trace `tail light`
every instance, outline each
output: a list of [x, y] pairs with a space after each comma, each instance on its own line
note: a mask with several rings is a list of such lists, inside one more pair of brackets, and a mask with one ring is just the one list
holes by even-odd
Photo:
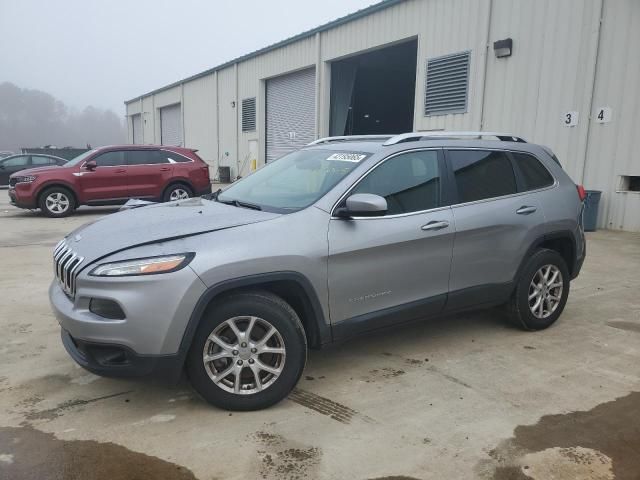
[[584, 201], [587, 195], [586, 196], [586, 192], [583, 186], [584, 185], [576, 185], [577, 190], [579, 197], [581, 201]]
[[206, 178], [209, 179], [210, 179], [209, 165], [203, 165], [201, 168], [205, 173]]

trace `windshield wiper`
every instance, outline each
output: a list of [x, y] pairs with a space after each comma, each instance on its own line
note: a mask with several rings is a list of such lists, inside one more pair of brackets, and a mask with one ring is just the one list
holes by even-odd
[[220, 187], [218, 190], [212, 193], [203, 195], [200, 197], [207, 200], [216, 201], [217, 201], [217, 198], [222, 191], [222, 190]]
[[256, 210], [262, 210], [262, 209], [259, 205], [253, 204], [247, 202], [243, 202], [238, 200], [221, 200], [217, 198], [216, 197], [216, 201], [229, 205], [232, 205], [238, 207], [251, 209]]

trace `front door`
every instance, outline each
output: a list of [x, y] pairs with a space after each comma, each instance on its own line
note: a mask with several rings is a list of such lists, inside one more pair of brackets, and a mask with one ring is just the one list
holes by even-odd
[[451, 270], [450, 293], [447, 309], [456, 309], [506, 300], [511, 291], [511, 283], [523, 258], [535, 239], [544, 234], [544, 214], [536, 192], [520, 192], [509, 152], [473, 149], [469, 150], [449, 150], [446, 154], [454, 176], [457, 193], [457, 198], [452, 210], [456, 225], [456, 236]]
[[124, 151], [110, 151], [98, 155], [88, 160], [95, 161], [97, 167], [93, 170], [89, 170], [82, 166], [80, 173], [80, 181], [86, 202], [117, 201], [128, 199], [127, 170]]
[[440, 312], [446, 301], [455, 228], [450, 208], [442, 203], [442, 154], [440, 150], [420, 150], [401, 153], [385, 160], [372, 169], [346, 196], [358, 193], [373, 193], [386, 198], [388, 207], [387, 215], [380, 217], [344, 219], [331, 218], [329, 225], [329, 252], [328, 271], [331, 320], [336, 338], [349, 336], [357, 331], [367, 330]]

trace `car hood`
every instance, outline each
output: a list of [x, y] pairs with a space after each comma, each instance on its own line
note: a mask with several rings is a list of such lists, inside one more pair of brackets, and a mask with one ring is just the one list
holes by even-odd
[[114, 253], [141, 245], [166, 241], [269, 220], [281, 215], [238, 207], [198, 198], [188, 200], [158, 204], [117, 212], [101, 218], [94, 222], [80, 227], [65, 237], [68, 246], [76, 253], [85, 258], [85, 265]]
[[46, 166], [30, 168], [18, 171], [10, 175], [10, 178], [16, 176], [34, 175], [37, 174], [46, 173], [50, 171], [60, 171], [60, 169], [65, 167], [54, 165], [56, 166]]

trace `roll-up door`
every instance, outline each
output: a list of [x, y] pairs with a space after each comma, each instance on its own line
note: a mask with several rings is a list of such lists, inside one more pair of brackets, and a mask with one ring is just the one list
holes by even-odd
[[267, 162], [275, 160], [286, 154], [298, 149], [315, 139], [315, 68], [305, 70], [271, 79], [266, 82], [266, 158]]
[[160, 109], [161, 137], [161, 144], [163, 145], [182, 146], [182, 133], [181, 110], [181, 105], [179, 104], [168, 106]]
[[143, 144], [142, 133], [142, 129], [141, 114], [132, 115], [132, 130], [133, 144]]

